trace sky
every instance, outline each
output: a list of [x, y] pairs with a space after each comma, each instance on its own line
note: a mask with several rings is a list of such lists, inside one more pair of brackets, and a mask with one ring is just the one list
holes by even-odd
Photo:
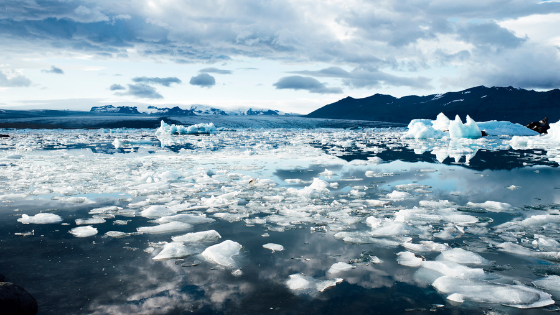
[[433, 94], [461, 90], [475, 86], [510, 86], [527, 89], [548, 90], [560, 87], [560, 2], [524, 0], [478, 0], [460, 1], [438, 0], [282, 0], [212, 0], [200, 1], [176, 0], [0, 0], [0, 109], [32, 109], [39, 108], [84, 110], [103, 105], [147, 107], [151, 105], [159, 107], [205, 105], [228, 109], [243, 107], [264, 108], [304, 114], [348, 96], [362, 98], [378, 93], [396, 96]]

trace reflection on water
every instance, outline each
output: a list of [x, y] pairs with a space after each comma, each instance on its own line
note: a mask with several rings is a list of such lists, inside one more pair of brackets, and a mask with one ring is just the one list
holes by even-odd
[[[537, 150], [511, 150], [500, 137], [442, 150], [444, 143], [402, 142], [399, 132], [383, 130], [251, 131], [227, 132], [207, 137], [180, 137], [156, 140], [148, 131], [125, 130], [120, 134], [92, 132], [19, 134], [3, 145], [0, 155], [0, 272], [26, 289], [39, 301], [39, 314], [264, 314], [412, 313], [469, 314], [485, 312], [535, 314], [557, 310], [546, 298], [559, 296], [553, 289], [536, 289], [532, 282], [545, 276], [558, 275], [560, 201], [557, 164]], [[152, 259], [173, 236], [214, 229], [222, 236], [218, 242], [185, 244], [188, 248], [205, 248], [227, 239], [243, 245], [233, 267], [221, 266], [197, 254], [160, 261]], [[137, 228], [160, 224], [178, 214], [190, 214], [189, 229], [158, 234], [137, 233]], [[16, 221], [23, 213], [32, 216], [43, 211], [61, 216], [62, 224], [23, 224]], [[88, 237], [76, 237], [68, 232], [77, 226], [76, 219], [103, 218], [106, 222], [92, 225], [98, 234]], [[301, 274], [317, 283], [332, 281], [332, 286], [323, 290], [302, 286], [296, 288], [286, 285], [291, 275]], [[487, 292], [488, 288], [520, 295], [517, 302]], [[338, 262], [348, 263], [348, 270], [328, 272]], [[283, 245], [284, 251], [273, 251], [262, 246], [268, 243]], [[471, 255], [480, 255], [486, 262], [479, 264], [467, 261]], [[105, 235], [112, 230], [127, 233], [121, 238]], [[413, 252], [410, 261], [399, 260], [403, 252]], [[444, 260], [441, 252], [463, 254]], [[428, 269], [437, 263], [441, 270]], [[449, 289], [439, 285], [448, 280]], [[206, 219], [196, 223], [193, 217]]]

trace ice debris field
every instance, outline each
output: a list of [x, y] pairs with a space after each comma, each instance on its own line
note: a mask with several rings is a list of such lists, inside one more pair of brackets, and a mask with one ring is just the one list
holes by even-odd
[[[118, 299], [106, 297], [110, 281], [97, 283], [80, 306], [90, 313], [166, 313], [167, 304], [197, 311], [208, 307], [219, 310], [258, 291], [258, 283], [268, 283], [279, 292], [285, 290], [303, 301], [336, 300], [330, 292], [346, 292], [350, 285], [365, 290], [390, 290], [396, 283], [419, 290], [416, 296], [403, 297], [403, 304], [378, 306], [393, 311], [476, 312], [491, 309], [498, 314], [528, 310], [559, 311], [555, 301], [560, 297], [560, 187], [558, 167], [560, 160], [560, 123], [552, 124], [548, 135], [539, 135], [521, 126], [507, 122], [476, 123], [471, 118], [450, 120], [442, 114], [435, 120], [413, 120], [407, 128], [325, 129], [256, 129], [224, 130], [208, 124], [185, 127], [164, 124], [158, 129], [58, 130], [4, 130], [9, 137], [0, 139], [0, 215], [3, 241], [0, 265], [7, 274], [12, 269], [8, 266], [22, 258], [19, 268], [47, 268], [59, 257], [38, 267], [28, 262], [38, 249], [42, 258], [59, 255], [61, 245], [80, 249], [80, 258], [111, 253], [101, 275], [108, 269], [121, 270], [113, 276], [129, 284]], [[28, 286], [48, 315], [54, 294], [30, 280]], [[156, 278], [149, 269], [173, 274], [172, 278]], [[119, 256], [130, 269], [120, 268], [114, 257]], [[84, 268], [69, 264], [59, 268]]]

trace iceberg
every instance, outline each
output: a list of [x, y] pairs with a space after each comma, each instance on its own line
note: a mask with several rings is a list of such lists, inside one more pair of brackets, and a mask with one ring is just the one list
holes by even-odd
[[178, 135], [182, 135], [191, 134], [191, 135], [204, 134], [211, 134], [216, 132], [216, 128], [212, 122], [207, 124], [203, 123], [191, 125], [192, 126], [174, 125], [175, 124], [170, 125], [166, 124], [162, 119], [160, 127], [156, 131], [156, 135], [162, 135], [160, 136], [180, 134]]

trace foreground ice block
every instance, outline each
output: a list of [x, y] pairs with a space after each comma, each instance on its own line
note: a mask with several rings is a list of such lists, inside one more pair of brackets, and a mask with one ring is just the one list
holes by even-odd
[[204, 250], [201, 255], [210, 262], [226, 267], [234, 267], [236, 264], [232, 256], [238, 255], [242, 246], [238, 242], [227, 240], [221, 243], [211, 246]]

